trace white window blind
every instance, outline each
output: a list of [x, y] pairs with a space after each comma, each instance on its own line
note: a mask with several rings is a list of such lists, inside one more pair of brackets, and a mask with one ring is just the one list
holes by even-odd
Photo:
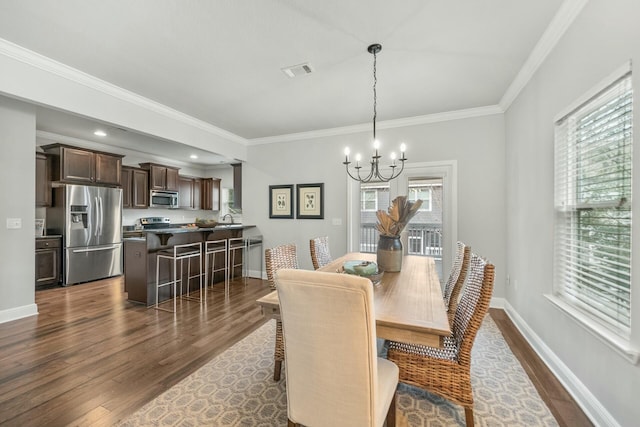
[[632, 98], [631, 75], [628, 73], [555, 123], [555, 241], [554, 292], [569, 303], [609, 326], [622, 335], [628, 336], [630, 324], [631, 256], [631, 225], [632, 121]]

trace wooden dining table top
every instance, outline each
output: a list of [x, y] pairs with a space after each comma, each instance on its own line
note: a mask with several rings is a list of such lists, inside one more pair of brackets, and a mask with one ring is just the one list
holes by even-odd
[[[408, 255], [403, 257], [402, 270], [395, 273], [385, 272], [379, 284], [374, 286], [374, 300], [377, 337], [395, 341], [438, 347], [442, 347], [443, 337], [451, 334], [439, 280], [436, 270], [434, 259], [430, 257]], [[353, 260], [376, 261], [376, 255], [369, 253], [347, 253], [317, 271], [340, 272], [344, 262]], [[257, 300], [261, 306], [264, 314], [279, 319], [279, 303], [277, 290]]]

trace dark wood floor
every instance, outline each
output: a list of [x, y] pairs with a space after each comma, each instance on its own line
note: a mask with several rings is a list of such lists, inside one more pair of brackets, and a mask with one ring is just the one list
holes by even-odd
[[[246, 285], [241, 281], [232, 282], [230, 296], [225, 300], [220, 283], [209, 292], [206, 306], [201, 308], [197, 302], [184, 301], [179, 304], [177, 315], [146, 308], [126, 301], [121, 279], [112, 279], [92, 283], [42, 291], [35, 293], [40, 315], [0, 325], [0, 425], [21, 426], [109, 426], [128, 415], [206, 363], [206, 362], [266, 322], [254, 300], [270, 291], [265, 281], [249, 279]], [[491, 314], [561, 426], [589, 425], [588, 420], [531, 350], [502, 310], [492, 310]]]

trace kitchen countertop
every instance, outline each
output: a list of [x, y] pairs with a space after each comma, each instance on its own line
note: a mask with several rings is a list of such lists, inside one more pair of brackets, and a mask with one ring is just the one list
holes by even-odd
[[218, 224], [217, 226], [205, 228], [180, 226], [182, 227], [155, 229], [143, 230], [123, 231], [123, 238], [128, 239], [138, 239], [147, 234], [175, 234], [182, 233], [205, 232], [210, 232], [245, 229], [255, 227], [255, 225], [237, 224]]
[[40, 236], [36, 236], [36, 239], [55, 238], [61, 238], [62, 236], [63, 235], [55, 234], [50, 234], [48, 235]]

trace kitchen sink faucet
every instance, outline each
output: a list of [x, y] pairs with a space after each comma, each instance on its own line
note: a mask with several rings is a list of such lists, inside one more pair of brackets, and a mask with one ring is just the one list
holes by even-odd
[[225, 214], [222, 218], [221, 222], [224, 222], [227, 216], [231, 218], [231, 224], [234, 224], [234, 220], [233, 216], [229, 213]]

